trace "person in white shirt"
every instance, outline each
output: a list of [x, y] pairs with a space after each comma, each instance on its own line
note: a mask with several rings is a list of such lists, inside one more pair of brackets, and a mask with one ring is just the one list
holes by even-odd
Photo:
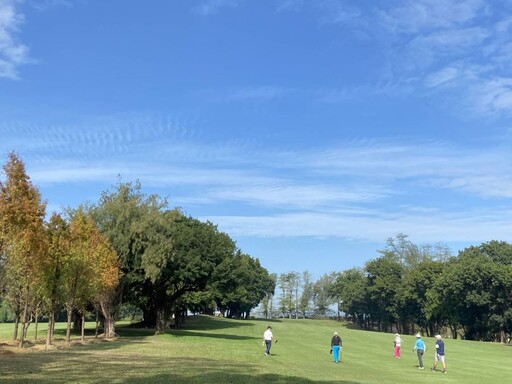
[[265, 356], [266, 356], [270, 355], [270, 351], [272, 344], [273, 334], [271, 329], [273, 328], [269, 325], [263, 335], [263, 340], [265, 344], [266, 349], [265, 350]]

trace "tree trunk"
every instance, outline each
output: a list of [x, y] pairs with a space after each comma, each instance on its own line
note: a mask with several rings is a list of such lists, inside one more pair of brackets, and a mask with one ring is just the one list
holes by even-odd
[[106, 303], [102, 302], [101, 307], [104, 319], [104, 337], [108, 339], [116, 337], [115, 336], [115, 319], [112, 313], [111, 314], [111, 309]]
[[81, 316], [81, 341], [83, 342], [85, 339], [85, 311]]
[[34, 340], [37, 341], [38, 339], [38, 324], [39, 310], [37, 306], [34, 315]]
[[22, 323], [21, 338], [19, 343], [19, 347], [22, 348], [25, 340], [26, 339], [27, 325], [28, 307], [28, 303], [26, 299], [25, 303], [22, 316]]
[[115, 331], [115, 321], [113, 317], [109, 315], [110, 316], [105, 317], [104, 333], [104, 337], [108, 339], [114, 338], [116, 334]]
[[100, 325], [99, 318], [99, 313], [98, 309], [96, 309], [96, 313], [95, 328], [95, 338], [97, 338], [99, 333], [99, 323]]
[[159, 308], [158, 310], [157, 308], [156, 318], [157, 316], [156, 323], [155, 334], [165, 333], [167, 326], [166, 312], [163, 308]]
[[48, 325], [47, 329], [46, 348], [47, 349], [51, 346], [52, 342], [53, 334], [53, 330], [54, 316], [55, 316], [53, 311], [49, 313]]
[[66, 342], [69, 343], [70, 341], [71, 333], [72, 315], [72, 310], [68, 309], [67, 312], [67, 319], [66, 338]]
[[15, 341], [18, 339], [19, 321], [19, 315], [17, 312], [15, 315], [14, 324], [13, 339], [11, 340]]

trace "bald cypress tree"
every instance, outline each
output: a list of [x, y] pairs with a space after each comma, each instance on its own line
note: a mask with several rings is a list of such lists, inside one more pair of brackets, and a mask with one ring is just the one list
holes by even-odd
[[46, 244], [44, 222], [46, 203], [41, 200], [41, 196], [38, 190], [32, 183], [26, 172], [24, 163], [16, 153], [12, 152], [3, 168], [5, 180], [0, 182], [0, 253], [3, 259], [4, 271], [4, 277], [3, 281], [7, 300], [15, 314], [15, 322], [13, 339], [18, 339], [19, 322], [21, 321], [22, 329], [19, 339], [22, 346], [26, 336], [26, 332], [32, 309], [35, 305], [36, 291], [40, 277], [38, 266], [38, 261], [44, 253]]

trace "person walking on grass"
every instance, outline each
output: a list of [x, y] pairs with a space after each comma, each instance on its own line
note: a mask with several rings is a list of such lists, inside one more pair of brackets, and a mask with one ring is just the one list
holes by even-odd
[[418, 360], [419, 366], [418, 368], [422, 370], [424, 369], [423, 362], [423, 355], [426, 350], [426, 347], [424, 342], [421, 338], [421, 334], [417, 332], [415, 345], [413, 351], [413, 352], [416, 351], [417, 353]]
[[400, 336], [397, 332], [395, 335], [394, 344], [394, 357], [396, 358], [400, 358], [400, 354], [401, 344], [402, 341]]
[[342, 348], [342, 340], [336, 331], [334, 334], [331, 340], [331, 349], [333, 356], [334, 362], [337, 363], [339, 362], [340, 352]]
[[441, 335], [438, 334], [435, 336], [436, 340], [436, 349], [435, 353], [434, 364], [432, 368], [432, 372], [435, 372], [437, 367], [438, 362], [441, 361], [443, 368], [442, 373], [445, 374], [446, 372], [445, 354], [444, 347], [444, 343], [442, 339]]
[[270, 350], [272, 345], [273, 335], [272, 331], [272, 327], [269, 325], [263, 335], [263, 341], [265, 345], [265, 356], [270, 356]]

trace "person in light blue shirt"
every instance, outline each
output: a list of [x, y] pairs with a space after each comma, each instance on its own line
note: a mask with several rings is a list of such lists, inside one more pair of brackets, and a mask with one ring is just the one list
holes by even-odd
[[418, 368], [423, 370], [424, 369], [423, 362], [423, 355], [426, 351], [426, 347], [424, 342], [421, 338], [421, 334], [419, 332], [416, 336], [416, 340], [413, 352], [416, 351], [417, 353], [418, 360], [419, 366]]

